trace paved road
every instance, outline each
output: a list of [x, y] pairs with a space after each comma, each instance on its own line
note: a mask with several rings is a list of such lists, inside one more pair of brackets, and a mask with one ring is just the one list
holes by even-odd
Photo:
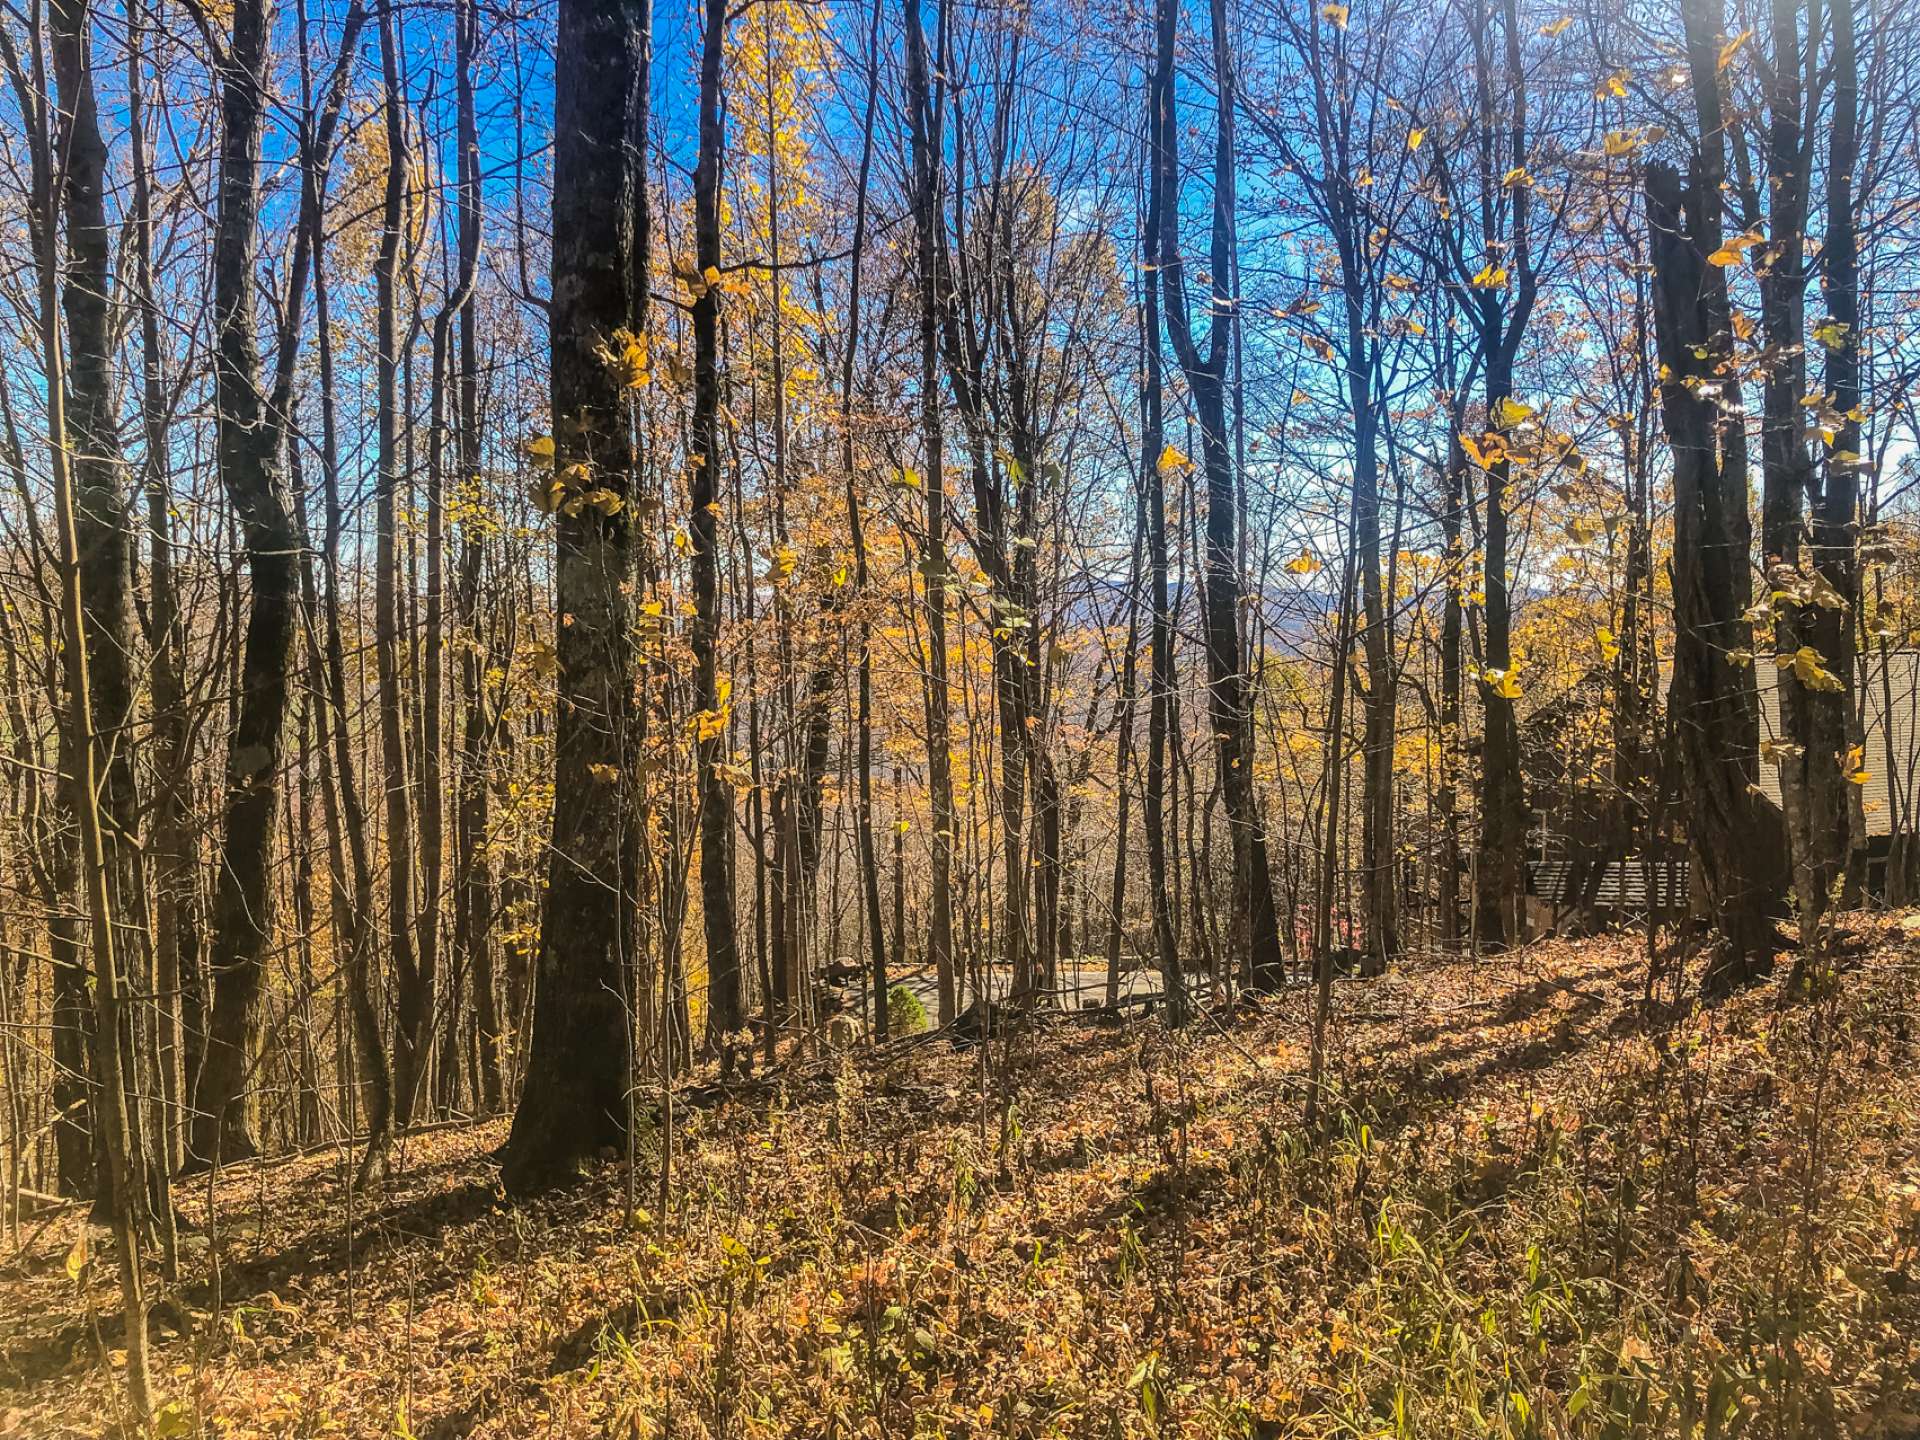
[[[1060, 1004], [1066, 1009], [1081, 1009], [1086, 1002], [1105, 1003], [1106, 967], [1099, 966], [1063, 967], [1059, 970]], [[1120, 995], [1123, 999], [1160, 994], [1161, 986], [1159, 974], [1151, 969], [1136, 969], [1121, 975]], [[895, 983], [904, 983], [920, 1000], [931, 1018], [937, 1015], [938, 990], [936, 978], [930, 969], [911, 973]], [[1002, 998], [1010, 987], [1012, 975], [1003, 967], [993, 967], [986, 976], [995, 999]]]

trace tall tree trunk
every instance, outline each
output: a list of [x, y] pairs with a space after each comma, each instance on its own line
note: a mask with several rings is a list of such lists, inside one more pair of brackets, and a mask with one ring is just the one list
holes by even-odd
[[943, 446], [938, 299], [939, 183], [938, 109], [932, 98], [920, 0], [904, 0], [907, 99], [910, 127], [921, 350], [920, 389], [924, 504], [922, 554], [927, 623], [928, 676], [925, 687], [929, 789], [931, 814], [931, 907], [928, 954], [937, 974], [939, 1023], [953, 1020], [956, 1008], [952, 929], [951, 865], [955, 823], [951, 774], [947, 640], [944, 450]]
[[[504, 1103], [502, 1046], [504, 1042], [491, 924], [494, 901], [493, 869], [489, 851], [491, 731], [485, 701], [485, 658], [478, 635], [485, 529], [464, 518], [460, 528], [454, 623], [460, 638], [461, 728], [455, 837], [455, 951], [471, 978], [476, 1016], [481, 1111], [496, 1114]], [[482, 178], [473, 76], [478, 38], [477, 0], [462, 0], [456, 7], [457, 184], [455, 193], [459, 296], [455, 429], [456, 482], [463, 518], [479, 500], [481, 454], [478, 327], [474, 298], [481, 238]], [[644, 175], [636, 181], [636, 195], [644, 195]]]
[[[50, 9], [59, 110], [54, 152], [63, 161], [67, 244], [73, 272], [64, 296], [72, 332], [74, 416], [67, 413], [69, 379], [61, 339], [59, 266], [55, 263], [58, 202], [49, 185], [39, 195], [39, 297], [51, 469], [58, 527], [61, 615], [68, 697], [67, 742], [81, 843], [81, 879], [93, 955], [95, 1116], [107, 1165], [109, 1217], [115, 1238], [127, 1348], [127, 1391], [137, 1426], [144, 1427], [152, 1408], [141, 1242], [145, 1168], [139, 1140], [132, 1022], [119, 960], [120, 916], [116, 909], [115, 882], [124, 878], [105, 834], [112, 815], [112, 768], [126, 760], [127, 731], [118, 733], [119, 761], [108, 755], [100, 717], [130, 718], [131, 696], [100, 699], [92, 691], [90, 613], [116, 592], [93, 593], [83, 535], [104, 520], [98, 513], [82, 521], [83, 496], [100, 505], [103, 489], [118, 490], [116, 438], [107, 408], [106, 238], [102, 199], [106, 149], [99, 133], [84, 6], [65, 0]], [[112, 469], [79, 482], [72, 457], [76, 443], [82, 450], [81, 466]], [[124, 666], [130, 646], [130, 618], [122, 613], [118, 637]], [[121, 561], [125, 563], [124, 515], [117, 515]], [[132, 832], [116, 834], [114, 848], [131, 848]], [[77, 285], [97, 286], [89, 296], [75, 297]]]
[[[1673, 564], [1675, 643], [1671, 704], [1686, 778], [1694, 875], [1725, 943], [1708, 970], [1708, 985], [1721, 989], [1772, 967], [1770, 914], [1786, 878], [1784, 833], [1779, 812], [1758, 790], [1758, 699], [1751, 670], [1728, 659], [1751, 653], [1751, 533], [1747, 505], [1746, 460], [1738, 416], [1723, 422], [1712, 399], [1698, 391], [1732, 355], [1723, 281], [1705, 258], [1721, 244], [1717, 123], [1702, 130], [1708, 149], [1684, 191], [1676, 172], [1664, 164], [1649, 167], [1646, 184], [1664, 425], [1674, 457], [1675, 533]], [[1716, 46], [1708, 45], [1704, 73], [1711, 84]], [[1690, 22], [1701, 0], [1688, 0]]]
[[[163, 354], [153, 271], [152, 179], [147, 150], [143, 48], [145, 9], [135, 0], [128, 12], [128, 112], [131, 173], [131, 277], [139, 316], [142, 364], [140, 407], [145, 443], [142, 481], [148, 525], [148, 617], [156, 778], [149, 848], [153, 858], [155, 986], [159, 1000], [160, 1101], [169, 1117], [184, 1114], [184, 1099], [193, 1093], [206, 1025], [204, 988], [200, 976], [201, 915], [199, 903], [198, 842], [192, 821], [193, 752], [186, 686], [187, 638], [175, 571]], [[183, 1158], [181, 1129], [170, 1118], [156, 1144], [156, 1155], [171, 1171]]]
[[[1480, 690], [1484, 721], [1481, 787], [1481, 835], [1477, 861], [1476, 932], [1480, 943], [1496, 947], [1525, 941], [1525, 866], [1529, 810], [1521, 768], [1519, 730], [1509, 674], [1514, 664], [1509, 566], [1510, 517], [1507, 498], [1513, 472], [1503, 444], [1486, 467], [1483, 569], [1484, 668]], [[1511, 187], [1511, 221], [1504, 238], [1498, 231], [1497, 207], [1483, 207], [1482, 252], [1512, 276], [1511, 295], [1499, 284], [1474, 289], [1472, 316], [1483, 363], [1488, 426], [1499, 433], [1508, 429], [1504, 413], [1514, 394], [1514, 366], [1537, 296], [1538, 279], [1532, 247], [1530, 187]], [[1527, 74], [1523, 66], [1517, 0], [1501, 0], [1504, 72], [1496, 83], [1486, 14], [1477, 23], [1474, 39], [1476, 83], [1482, 133], [1479, 183], [1483, 195], [1499, 191], [1504, 173], [1526, 166], [1530, 157]], [[1503, 94], [1511, 108], [1501, 137], [1497, 101]]]
[[[628, 151], [643, 33], [629, 0], [561, 0], [557, 37], [551, 324], [555, 485], [564, 496], [555, 513], [558, 682], [553, 815], [526, 1084], [505, 1151], [503, 1180], [510, 1191], [523, 1194], [566, 1178], [584, 1157], [621, 1142], [627, 1132], [631, 1043], [628, 948], [633, 942], [639, 835], [632, 809], [633, 650], [631, 632], [631, 453], [623, 384], [604, 353], [632, 318], [634, 187], [644, 180]], [[694, 443], [711, 462], [714, 439], [711, 414]], [[697, 490], [711, 463], [695, 471], [696, 508], [712, 500]], [[712, 544], [711, 513], [699, 543]]]
[[1178, 980], [1181, 966], [1167, 852], [1168, 749], [1175, 704], [1174, 616], [1170, 598], [1170, 565], [1166, 521], [1167, 512], [1161, 308], [1160, 257], [1164, 233], [1158, 147], [1173, 106], [1170, 18], [1163, 15], [1157, 20], [1157, 57], [1149, 97], [1150, 156], [1144, 264], [1143, 503], [1150, 611], [1148, 736], [1143, 801], [1153, 952], [1164, 985]]
[[[1120, 999], [1121, 967], [1125, 941], [1125, 914], [1131, 838], [1129, 769], [1134, 765], [1134, 734], [1138, 669], [1140, 589], [1147, 532], [1148, 472], [1157, 467], [1158, 414], [1148, 398], [1146, 383], [1142, 380], [1142, 471], [1136, 482], [1136, 515], [1126, 594], [1127, 626], [1121, 659], [1114, 763], [1115, 817], [1112, 838], [1114, 857], [1108, 900], [1109, 915], [1105, 946], [1105, 1001], [1111, 1007]], [[1082, 932], [1082, 948], [1090, 944], [1091, 936]]]
[[[351, 1064], [364, 1091], [367, 1146], [358, 1171], [362, 1180], [385, 1171], [393, 1115], [391, 1074], [372, 986], [375, 892], [370, 833], [349, 723], [340, 559], [345, 535], [346, 514], [342, 490], [331, 294], [324, 254], [324, 200], [334, 121], [339, 112], [346, 70], [338, 69], [317, 125], [313, 124], [311, 79], [305, 43], [300, 46], [302, 102], [302, 230], [312, 257], [324, 528], [320, 555], [325, 581], [324, 598], [317, 591], [311, 560], [302, 567], [303, 597], [312, 623], [322, 624], [323, 635], [310, 637], [310, 666], [319, 678], [321, 703], [315, 713], [329, 757], [322, 774], [330, 835], [330, 865], [337, 894], [335, 910], [352, 1033]], [[357, 4], [349, 14], [349, 38], [356, 36], [366, 12]], [[307, 16], [304, 0], [298, 0], [299, 33], [305, 36]], [[308, 529], [296, 495], [296, 521], [304, 540]]]
[[1439, 755], [1440, 781], [1435, 802], [1442, 822], [1439, 851], [1436, 861], [1439, 935], [1443, 948], [1454, 952], [1465, 941], [1467, 929], [1460, 902], [1463, 854], [1459, 793], [1464, 657], [1465, 524], [1467, 460], [1459, 439], [1461, 404], [1457, 394], [1450, 397], [1449, 408], [1454, 420], [1447, 446], [1442, 519], [1445, 570], [1441, 638], [1441, 690], [1439, 708]]
[[415, 946], [414, 879], [414, 793], [409, 772], [402, 674], [401, 572], [397, 513], [403, 479], [399, 442], [401, 417], [398, 381], [400, 341], [397, 305], [399, 254], [407, 200], [408, 168], [405, 102], [400, 88], [398, 23], [391, 8], [381, 8], [379, 26], [387, 164], [379, 247], [375, 261], [377, 342], [375, 392], [377, 437], [375, 654], [379, 685], [379, 720], [387, 834], [388, 931], [395, 978], [394, 1078], [395, 1124], [402, 1130], [411, 1123], [425, 1073], [431, 1016], [430, 977], [424, 972]]
[[[150, 988], [150, 977], [141, 977], [149, 942], [134, 760], [135, 681], [130, 564], [131, 506], [115, 406], [110, 308], [109, 243], [104, 197], [108, 154], [99, 125], [88, 11], [83, 0], [61, 0], [48, 8], [58, 103], [54, 150], [63, 187], [66, 263], [60, 294], [66, 334], [63, 460], [71, 483], [78, 586], [87, 645], [84, 673], [69, 654], [69, 705], [80, 705], [82, 680], [89, 710], [68, 716], [101, 746], [97, 755], [74, 758], [99, 764], [98, 788], [75, 796], [82, 827], [98, 822], [104, 838], [103, 866], [112, 934], [94, 936], [96, 965], [117, 965], [116, 989]], [[105, 1105], [120, 1108], [132, 1149], [123, 1161], [143, 1186], [148, 1168], [142, 1109], [130, 1097], [138, 1094], [136, 1011], [114, 1007], [125, 1033], [95, 1036], [95, 1046], [132, 1088], [122, 1096], [101, 1090]], [[95, 1133], [96, 1143], [114, 1144], [112, 1111]], [[140, 1192], [126, 1199], [142, 1215], [149, 1198]], [[95, 1069], [96, 1086], [107, 1086], [106, 1060]], [[52, 261], [52, 228], [48, 228], [48, 263]]]
[[1160, 277], [1165, 287], [1168, 328], [1190, 388], [1201, 435], [1207, 502], [1203, 610], [1211, 721], [1215, 736], [1218, 773], [1231, 831], [1234, 858], [1233, 963], [1255, 989], [1277, 986], [1285, 976], [1263, 824], [1253, 772], [1252, 682], [1243, 658], [1239, 627], [1242, 590], [1236, 529], [1237, 497], [1226, 424], [1225, 369], [1234, 300], [1224, 292], [1232, 269], [1234, 173], [1234, 91], [1224, 0], [1213, 0], [1214, 61], [1218, 94], [1210, 263], [1212, 299], [1208, 353], [1200, 354], [1187, 313], [1183, 261], [1178, 243], [1179, 185], [1172, 52], [1178, 8], [1169, 0], [1158, 0], [1159, 64], [1164, 80], [1154, 116], [1159, 133], [1154, 156], [1160, 194]]
[[868, 209], [868, 198], [879, 91], [880, 26], [883, 0], [873, 0], [866, 55], [867, 98], [863, 121], [861, 157], [857, 178], [849, 276], [848, 331], [842, 358], [841, 391], [841, 455], [850, 541], [854, 556], [852, 605], [857, 615], [853, 641], [859, 656], [855, 721], [856, 837], [872, 991], [871, 1037], [877, 1042], [888, 1037], [886, 936], [883, 928], [879, 874], [872, 811], [872, 666], [867, 543], [856, 481], [853, 423], [853, 394]]
[[[1808, 729], [1802, 761], [1808, 768], [1810, 822], [1815, 839], [1807, 859], [1820, 867], [1810, 877], [1827, 900], [1853, 849], [1864, 847], [1865, 835], [1850, 834], [1856, 815], [1854, 786], [1847, 782], [1865, 768], [1852, 725], [1861, 588], [1856, 545], [1861, 437], [1860, 408], [1862, 387], [1858, 239], [1854, 208], [1854, 172], [1859, 156], [1859, 87], [1852, 0], [1832, 0], [1832, 106], [1825, 237], [1822, 249], [1826, 319], [1817, 329], [1824, 352], [1828, 407], [1838, 419], [1823, 450], [1822, 487], [1812, 484], [1812, 564], [1817, 586], [1840, 602], [1814, 606], [1803, 633], [1840, 687], [1807, 691]], [[1781, 690], [1794, 688], [1783, 674]]]
[[[299, 596], [299, 538], [282, 473], [282, 455], [316, 223], [299, 229], [279, 325], [277, 366], [269, 392], [258, 346], [255, 303], [260, 154], [265, 112], [271, 28], [267, 0], [236, 0], [228, 43], [219, 60], [222, 126], [212, 265], [213, 283], [216, 448], [222, 484], [240, 524], [252, 592], [236, 688], [238, 700], [226, 771], [222, 845], [212, 917], [213, 935], [208, 967], [214, 990], [206, 1052], [196, 1086], [188, 1165], [198, 1167], [257, 1154], [246, 1102], [276, 899], [272, 878], [288, 680]], [[366, 8], [354, 0], [343, 22], [340, 50], [314, 139], [314, 154], [328, 156]], [[317, 206], [317, 190], [309, 185], [302, 206]]]
[[695, 704], [700, 713], [697, 750], [701, 835], [701, 891], [707, 947], [710, 1033], [717, 1041], [741, 1028], [744, 1012], [734, 898], [732, 788], [719, 768], [727, 757], [728, 703], [720, 693], [717, 655], [721, 620], [717, 500], [723, 441], [719, 418], [723, 380], [719, 354], [720, 288], [715, 283], [721, 258], [720, 191], [725, 139], [721, 89], [728, 7], [725, 0], [704, 0], [705, 27], [700, 64], [694, 234], [696, 271], [704, 278], [691, 308], [695, 348], [693, 412], [689, 444], [692, 562], [695, 614], [691, 632], [695, 663]]
[[[1776, 687], [1784, 747], [1780, 763], [1781, 794], [1803, 942], [1814, 942], [1847, 853], [1847, 785], [1842, 772], [1847, 744], [1845, 715], [1851, 689], [1851, 617], [1837, 599], [1818, 591], [1804, 554], [1805, 500], [1818, 492], [1805, 432], [1807, 369], [1805, 346], [1806, 228], [1811, 186], [1811, 136], [1804, 133], [1798, 0], [1770, 0], [1772, 55], [1764, 73], [1769, 123], [1766, 148], [1767, 242], [1756, 263], [1766, 355], [1762, 394], [1762, 571], [1770, 590], [1783, 596], [1774, 616], [1777, 653], [1792, 658], [1820, 632], [1847, 652], [1837, 656], [1815, 643], [1815, 668], [1782, 666]], [[1822, 611], [1833, 610], [1832, 622], [1822, 624]], [[1839, 685], [1832, 693], [1815, 686]]]

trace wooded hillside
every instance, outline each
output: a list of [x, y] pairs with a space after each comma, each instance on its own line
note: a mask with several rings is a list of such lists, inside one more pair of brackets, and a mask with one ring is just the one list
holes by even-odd
[[[1794, 1434], [1909, 1433], [1912, 1153], [1899, 1138], [1920, 863], [1920, 388], [1920, 21], [1906, 0], [981, 2], [563, 0], [504, 9], [469, 0], [19, 0], [0, 9], [0, 1224], [8, 1248], [0, 1425], [161, 1433], [596, 1433]], [[380, 1358], [400, 1317], [483, 1337], [484, 1357], [427, 1378], [426, 1343]], [[1730, 1202], [1742, 1166], [1778, 1164], [1788, 1189]], [[1112, 1151], [1080, 1222], [1059, 1187]], [[791, 1194], [754, 1167], [793, 1129]], [[902, 1298], [940, 1265], [937, 1325]], [[323, 1376], [305, 1346], [359, 1356]]]

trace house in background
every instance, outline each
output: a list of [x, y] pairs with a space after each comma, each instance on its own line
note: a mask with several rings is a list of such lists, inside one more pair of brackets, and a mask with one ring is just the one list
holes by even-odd
[[[1886, 652], [1866, 651], [1856, 661], [1856, 681], [1865, 782], [1859, 787], [1861, 810], [1855, 816], [1865, 822], [1867, 862], [1866, 887], [1869, 896], [1904, 904], [1916, 894], [1916, 782], [1920, 780], [1920, 649], [1899, 649]], [[1799, 683], [1764, 656], [1757, 660], [1763, 742], [1780, 736], [1779, 686]], [[1779, 767], [1762, 762], [1761, 785], [1777, 805], [1781, 799]]]
[[[1534, 825], [1530, 838], [1528, 910], [1531, 933], [1581, 931], [1681, 914], [1691, 901], [1682, 807], [1650, 844], [1643, 822], [1612, 783], [1612, 734], [1596, 722], [1609, 711], [1608, 676], [1596, 669], [1567, 695], [1537, 710], [1523, 725], [1523, 754]], [[1866, 777], [1858, 796], [1865, 837], [1865, 888], [1870, 899], [1907, 904], [1920, 896], [1920, 648], [1861, 654], [1856, 671], [1858, 718]], [[1779, 738], [1779, 685], [1798, 683], [1764, 655], [1757, 660], [1761, 741]], [[1777, 805], [1781, 800], [1779, 767], [1761, 760], [1758, 782]]]

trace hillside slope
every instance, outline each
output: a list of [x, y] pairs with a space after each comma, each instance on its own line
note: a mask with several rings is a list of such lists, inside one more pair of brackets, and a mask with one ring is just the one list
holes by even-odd
[[[651, 1150], [643, 1150], [639, 1216], [628, 1226], [618, 1163], [569, 1192], [517, 1210], [502, 1201], [486, 1153], [504, 1134], [498, 1123], [413, 1137], [388, 1187], [354, 1201], [350, 1269], [343, 1157], [328, 1153], [228, 1174], [219, 1187], [220, 1228], [188, 1254], [196, 1340], [159, 1325], [156, 1358], [175, 1433], [232, 1436], [747, 1436], [1920, 1435], [1920, 1134], [1914, 922], [1857, 917], [1838, 988], [1789, 1007], [1773, 984], [1651, 1032], [1639, 1018], [1646, 962], [1638, 938], [1546, 943], [1501, 961], [1431, 967], [1336, 987], [1334, 1128], [1317, 1143], [1299, 1133], [1307, 999], [1299, 990], [1176, 1036], [1148, 1018], [1110, 1029], [1073, 1018], [974, 1052], [929, 1039], [874, 1056], [807, 1061], [720, 1104], [685, 1112], [669, 1210], [661, 1211]], [[69, 1278], [80, 1211], [47, 1222], [0, 1280], [0, 1436], [112, 1434], [114, 1292], [108, 1255]]]

